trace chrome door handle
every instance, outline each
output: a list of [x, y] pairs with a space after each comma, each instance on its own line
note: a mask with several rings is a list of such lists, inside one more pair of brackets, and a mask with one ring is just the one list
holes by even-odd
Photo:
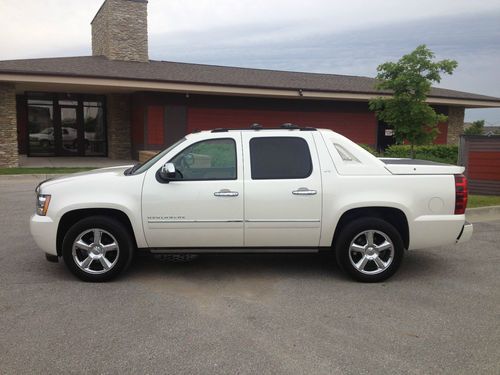
[[293, 195], [316, 195], [317, 193], [317, 191], [315, 190], [309, 190], [308, 188], [302, 187], [298, 189], [293, 191], [292, 192]]
[[220, 191], [216, 192], [214, 192], [214, 196], [219, 197], [234, 197], [239, 195], [239, 193], [234, 191], [230, 191], [229, 189], [221, 189]]

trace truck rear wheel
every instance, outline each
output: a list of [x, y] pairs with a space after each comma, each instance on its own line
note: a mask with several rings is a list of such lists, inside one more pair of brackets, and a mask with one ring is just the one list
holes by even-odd
[[335, 252], [337, 261], [342, 270], [354, 279], [363, 282], [379, 282], [387, 279], [397, 271], [401, 264], [404, 253], [404, 245], [400, 234], [391, 224], [381, 219], [374, 217], [356, 219], [349, 223], [342, 228], [338, 238], [335, 242]]
[[131, 239], [125, 227], [118, 221], [112, 218], [101, 216], [95, 216], [82, 219], [76, 223], [69, 229], [64, 238], [62, 246], [62, 253], [65, 264], [73, 274], [84, 281], [97, 282], [101, 282], [110, 280], [116, 277], [128, 267], [131, 261], [133, 253], [133, 247]]

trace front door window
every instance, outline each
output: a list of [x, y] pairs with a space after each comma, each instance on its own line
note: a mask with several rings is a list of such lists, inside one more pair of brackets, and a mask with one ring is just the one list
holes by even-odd
[[233, 180], [237, 178], [236, 144], [234, 139], [216, 139], [198, 142], [188, 147], [170, 161], [175, 165], [177, 173], [177, 180], [189, 181], [198, 180], [196, 181], [207, 180]]

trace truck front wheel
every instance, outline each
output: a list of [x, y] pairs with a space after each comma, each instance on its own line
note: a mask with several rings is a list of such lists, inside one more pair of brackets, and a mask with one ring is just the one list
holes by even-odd
[[62, 253], [65, 264], [71, 272], [84, 281], [99, 282], [110, 280], [126, 269], [130, 263], [133, 253], [133, 246], [129, 235], [125, 227], [118, 221], [112, 218], [101, 216], [94, 216], [85, 218], [75, 223], [67, 232], [64, 238], [62, 246]]
[[374, 217], [356, 219], [349, 223], [342, 228], [338, 238], [335, 242], [335, 250], [337, 261], [342, 270], [354, 279], [363, 282], [377, 282], [385, 280], [394, 274], [400, 266], [404, 255], [404, 245], [400, 234], [392, 225], [384, 220]]

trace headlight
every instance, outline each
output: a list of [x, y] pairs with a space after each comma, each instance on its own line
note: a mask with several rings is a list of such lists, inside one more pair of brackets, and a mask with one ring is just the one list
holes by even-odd
[[51, 197], [51, 195], [41, 194], [37, 194], [36, 207], [36, 213], [41, 216], [45, 216], [47, 212], [49, 205]]

